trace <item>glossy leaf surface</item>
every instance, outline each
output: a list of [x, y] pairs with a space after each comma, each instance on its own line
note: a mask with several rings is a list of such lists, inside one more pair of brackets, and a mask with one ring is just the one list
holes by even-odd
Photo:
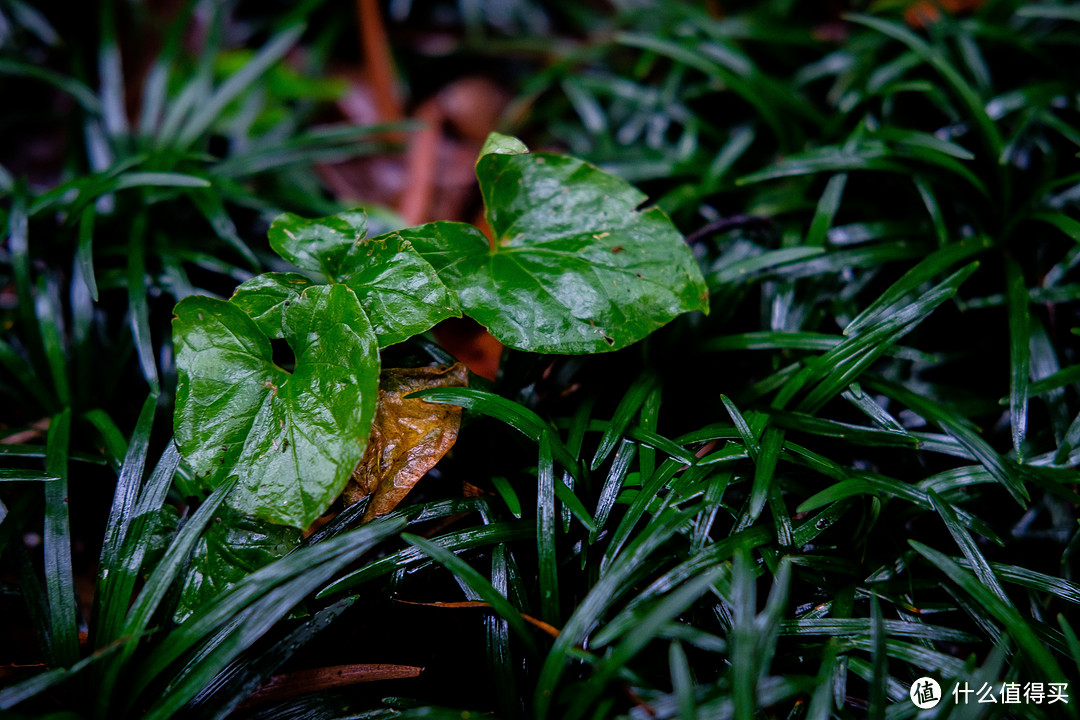
[[431, 223], [404, 234], [437, 270], [444, 282], [456, 291], [465, 312], [485, 326], [503, 343], [518, 349], [548, 353], [587, 353], [617, 350], [640, 340], [684, 311], [708, 309], [707, 291], [694, 257], [669, 219], [660, 209], [636, 210], [647, 197], [624, 181], [576, 158], [546, 153], [526, 153], [505, 139], [488, 142], [476, 168], [495, 241], [490, 244], [475, 227], [459, 223]]
[[[307, 219], [288, 213], [279, 216], [272, 225], [269, 233], [271, 247], [285, 259], [305, 270], [322, 275], [330, 282], [348, 285], [357, 295], [383, 347], [397, 343], [429, 329], [442, 319], [461, 316], [456, 299], [439, 278], [434, 268], [400, 234], [392, 233], [364, 239], [367, 228], [366, 215], [360, 210], [322, 218]], [[247, 282], [258, 284], [259, 277]]]
[[177, 305], [174, 323], [179, 378], [175, 419], [177, 445], [204, 487], [214, 487], [234, 473], [241, 477], [228, 502], [233, 509], [270, 522], [304, 528], [321, 515], [339, 493], [363, 455], [375, 410], [379, 367], [376, 337], [353, 292], [343, 285], [309, 287], [282, 311], [282, 332], [297, 361], [291, 374], [273, 364], [270, 340], [257, 323], [234, 304], [200, 296], [187, 297]]

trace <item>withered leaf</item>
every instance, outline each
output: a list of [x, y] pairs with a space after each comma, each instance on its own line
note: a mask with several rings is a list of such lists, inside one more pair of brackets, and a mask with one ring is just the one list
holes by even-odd
[[405, 398], [410, 394], [427, 388], [467, 386], [467, 369], [463, 363], [448, 366], [398, 369], [385, 369], [381, 372], [378, 404], [369, 443], [364, 456], [343, 492], [344, 503], [351, 505], [369, 495], [373, 495], [364, 517], [365, 522], [394, 509], [422, 476], [446, 454], [456, 441], [461, 415], [461, 407]]

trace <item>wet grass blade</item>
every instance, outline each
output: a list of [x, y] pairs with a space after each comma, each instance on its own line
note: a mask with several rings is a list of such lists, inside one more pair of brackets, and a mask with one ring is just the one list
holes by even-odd
[[658, 379], [649, 373], [640, 377], [633, 383], [620, 402], [608, 427], [604, 432], [591, 462], [589, 469], [595, 471], [605, 461], [615, 447], [633, 417], [638, 411], [648, 396], [658, 384]]
[[[501, 543], [508, 543], [516, 541], [536, 541], [536, 525], [530, 521], [513, 521], [496, 523], [435, 537], [431, 541], [452, 552]], [[397, 570], [413, 568], [424, 563], [428, 555], [413, 547], [389, 555], [343, 576], [319, 591], [316, 597], [321, 598], [350, 589], [371, 580], [391, 573]]]
[[411, 534], [403, 533], [402, 539], [442, 565], [465, 583], [485, 601], [490, 604], [492, 608], [509, 626], [521, 640], [531, 655], [539, 657], [540, 651], [531, 631], [519, 612], [504, 595], [498, 592], [486, 578], [453, 553], [438, 544]]
[[943, 554], [917, 541], [909, 540], [909, 544], [921, 555], [937, 567], [953, 582], [978, 603], [980, 609], [984, 610], [1003, 626], [1038, 672], [1049, 681], [1064, 682], [1064, 676], [1059, 665], [1050, 653], [1043, 641], [1034, 633], [1029, 625], [1014, 607], [1005, 603], [973, 575], [959, 566]]
[[590, 536], [590, 542], [595, 542], [599, 533], [605, 526], [624, 482], [635, 455], [636, 445], [628, 440], [623, 440], [616, 453], [597, 501], [597, 507], [594, 521], [596, 528]]
[[1020, 266], [1015, 260], [1006, 259], [1006, 291], [1009, 320], [1010, 346], [1010, 417], [1013, 445], [1019, 461], [1023, 462], [1024, 452], [1023, 444], [1027, 434], [1030, 367], [1031, 362], [1030, 351], [1031, 336], [1028, 292]]
[[560, 622], [558, 563], [556, 555], [556, 545], [557, 535], [553, 462], [550, 445], [550, 432], [541, 434], [539, 450], [537, 514], [537, 540], [541, 615], [546, 622], [558, 626]]
[[954, 508], [933, 490], [929, 490], [928, 494], [934, 508], [940, 516], [979, 580], [1007, 606], [1015, 607], [1002, 588], [989, 564], [981, 553], [966, 529], [958, 518]]
[[46, 471], [59, 479], [45, 483], [45, 512], [43, 537], [46, 584], [54, 657], [49, 659], [51, 664], [72, 667], [79, 659], [78, 641], [76, 625], [76, 597], [71, 558], [71, 538], [68, 499], [68, 454], [71, 420], [71, 410], [66, 408], [53, 418], [48, 431], [47, 446]]
[[692, 515], [692, 511], [667, 513], [650, 524], [628, 544], [607, 569], [570, 616], [548, 654], [540, 672], [533, 700], [534, 716], [539, 720], [545, 720], [548, 716], [556, 687], [562, 676], [572, 648], [581, 644], [590, 630], [608, 608], [630, 588], [626, 586], [627, 581], [639, 570], [641, 563], [668, 540]]
[[901, 42], [925, 62], [936, 70], [964, 105], [970, 118], [979, 129], [987, 148], [990, 157], [997, 158], [1001, 156], [1003, 141], [996, 127], [987, 114], [982, 100], [957, 69], [945, 58], [943, 54], [914, 33], [901, 25], [884, 19], [867, 15], [849, 13], [844, 16], [850, 21], [873, 29]]
[[1003, 460], [977, 432], [966, 419], [957, 415], [953, 409], [917, 394], [900, 385], [875, 376], [866, 375], [864, 384], [871, 389], [882, 393], [904, 404], [928, 420], [937, 424], [973, 455], [1009, 492], [1020, 505], [1024, 506], [1029, 496], [1017, 467], [1007, 465]]
[[156, 398], [150, 395], [144, 402], [122, 465], [106, 527], [98, 568], [92, 626], [94, 630], [93, 647], [99, 648], [113, 641], [126, 613], [130, 595], [118, 597], [115, 592], [125, 584], [121, 564], [129, 529], [134, 518], [141, 487], [150, 434], [156, 409]]
[[[489, 392], [466, 388], [434, 388], [414, 393], [406, 397], [423, 399], [429, 402], [456, 405], [497, 419], [513, 427], [538, 445], [543, 433], [552, 431], [551, 426], [530, 410], [519, 404]], [[576, 479], [580, 478], [580, 468], [573, 456], [561, 441], [553, 433], [549, 439], [553, 457]]]
[[589, 707], [606, 689], [608, 682], [651, 642], [657, 637], [664, 626], [687, 609], [709, 590], [721, 573], [726, 573], [726, 568], [720, 567], [701, 574], [675, 589], [652, 609], [636, 618], [634, 626], [605, 658], [589, 682], [584, 693], [578, 698], [566, 716], [568, 720], [573, 720], [582, 716]]
[[281, 59], [295, 44], [303, 33], [305, 27], [301, 24], [297, 24], [274, 35], [252, 58], [246, 65], [227, 79], [202, 102], [197, 104], [179, 132], [176, 142], [177, 147], [183, 149], [188, 147], [204, 135], [229, 104], [255, 83], [269, 68]]
[[[109, 707], [110, 694], [120, 674], [127, 666], [149, 624], [151, 618], [158, 610], [170, 587], [182, 569], [186, 567], [190, 554], [202, 532], [212, 519], [218, 508], [235, 484], [238, 476], [234, 476], [217, 488], [184, 524], [147, 580], [126, 616], [121, 635], [131, 638], [124, 646], [120, 657], [113, 662], [98, 691], [99, 708], [104, 709]], [[133, 699], [156, 673], [151, 673], [140, 682], [135, 678], [131, 678], [129, 701]]]
[[146, 225], [146, 213], [139, 213], [133, 222], [129, 237], [127, 271], [128, 299], [130, 310], [130, 319], [132, 335], [143, 376], [150, 386], [152, 395], [158, 395], [160, 388], [154, 350], [149, 327], [149, 310], [147, 302], [146, 269], [145, 263]]
[[95, 214], [94, 205], [87, 205], [80, 217], [77, 254], [77, 267], [90, 293], [91, 298], [94, 302], [98, 302], [98, 291], [93, 262], [93, 238]]
[[147, 666], [162, 669], [165, 657], [177, 658], [195, 648], [187, 663], [169, 683], [144, 716], [148, 720], [166, 720], [185, 706], [214, 678], [316, 588], [357, 558], [402, 529], [404, 523], [379, 519], [331, 540], [299, 550], [247, 576], [205, 609], [201, 610], [170, 635], [170, 641], [147, 659]]

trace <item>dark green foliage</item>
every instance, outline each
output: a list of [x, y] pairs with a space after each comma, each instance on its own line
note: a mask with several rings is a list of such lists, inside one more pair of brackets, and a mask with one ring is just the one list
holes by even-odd
[[[530, 145], [553, 143], [637, 184], [674, 219], [703, 267], [712, 313], [686, 316], [626, 351], [590, 358], [535, 358], [509, 351], [494, 385], [426, 392], [427, 399], [466, 407], [460, 442], [411, 502], [373, 524], [350, 530], [364, 511], [350, 508], [284, 558], [253, 572], [179, 626], [172, 621], [185, 564], [225, 495], [221, 489], [188, 516], [160, 555], [138, 549], [153, 536], [172, 476], [183, 494], [198, 485], [171, 449], [147, 476], [146, 459], [157, 456], [151, 409], [97, 409], [87, 364], [102, 333], [92, 295], [119, 291], [133, 340], [117, 367], [169, 370], [156, 347], [154, 287], [190, 293], [185, 267], [223, 271], [221, 296], [249, 277], [238, 245], [160, 243], [163, 207], [190, 195], [230, 238], [213, 198], [183, 184], [209, 176], [196, 158], [175, 165], [99, 168], [70, 179], [76, 199], [6, 181], [9, 279], [17, 298], [0, 351], [5, 392], [52, 421], [43, 442], [4, 446], [0, 549], [34, 621], [48, 669], [0, 691], [0, 708], [43, 714], [61, 706], [101, 717], [221, 717], [292, 657], [298, 667], [403, 657], [426, 665], [431, 684], [333, 691], [239, 711], [239, 716], [271, 718], [461, 718], [465, 708], [503, 718], [860, 718], [1075, 717], [1080, 678], [1077, 493], [1080, 438], [1080, 279], [1080, 88], [1074, 71], [1080, 24], [1068, 5], [989, 2], [973, 12], [914, 29], [884, 4], [845, 18], [800, 2], [726, 3], [724, 19], [686, 2], [664, 2], [603, 16], [591, 5], [514, 1], [499, 25], [461, 2], [462, 26], [476, 53], [522, 55], [541, 44], [547, 64], [524, 82]], [[68, 543], [80, 506], [62, 500], [104, 462], [119, 476], [101, 562], [89, 647], [79, 648]], [[301, 275], [278, 275], [244, 286], [234, 301], [267, 338], [285, 337], [281, 304], [309, 287]], [[1069, 681], [1070, 704], [955, 705], [953, 686]], [[0, 68], [59, 86], [120, 137], [114, 93], [2, 57]], [[211, 132], [200, 111], [225, 109], [187, 100], [180, 111], [156, 113], [174, 141]], [[923, 675], [940, 681], [946, 700], [918, 715], [907, 691]], [[29, 527], [42, 528], [45, 583], [18, 538]], [[531, 43], [501, 35], [512, 30], [544, 34], [546, 12], [573, 35]], [[398, 607], [387, 599], [485, 602], [490, 609]], [[296, 36], [285, 30], [252, 56], [251, 76]], [[277, 156], [265, 148], [219, 161], [224, 168], [260, 167]], [[65, 262], [49, 263], [34, 237], [64, 237]], [[426, 339], [390, 350], [413, 362], [426, 362]], [[62, 207], [67, 223], [55, 231], [41, 214]], [[491, 495], [461, 498], [462, 480]], [[31, 20], [20, 32], [44, 39], [50, 35]], [[97, 690], [94, 709], [79, 702], [88, 686]], [[442, 277], [439, 257], [413, 244]], [[101, 66], [111, 67], [114, 47], [104, 42]], [[206, 67], [191, 87], [212, 87]], [[426, 9], [405, 7], [419, 23]]]

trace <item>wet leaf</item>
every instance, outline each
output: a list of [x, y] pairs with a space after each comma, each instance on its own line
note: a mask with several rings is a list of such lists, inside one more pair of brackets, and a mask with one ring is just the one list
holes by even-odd
[[174, 620], [181, 622], [194, 612], [214, 599], [224, 591], [250, 573], [283, 556], [297, 545], [301, 537], [301, 532], [293, 528], [263, 522], [243, 515], [222, 506], [196, 544], [191, 560], [191, 566], [184, 583]]
[[[419, 254], [405, 238], [395, 232], [365, 239], [367, 220], [363, 211], [354, 211], [310, 220], [287, 212], [275, 219], [269, 231], [270, 245], [279, 255], [303, 269], [324, 276], [329, 282], [347, 285], [355, 292], [371, 323], [382, 347], [392, 345], [431, 328], [442, 319], [461, 316], [457, 300], [445, 286], [430, 263]], [[251, 300], [265, 300], [270, 289], [266, 287], [267, 282], [256, 278], [244, 285], [254, 283], [261, 292]], [[287, 275], [278, 280], [294, 282], [295, 275]]]
[[464, 311], [485, 326], [502, 343], [518, 349], [549, 353], [584, 353], [614, 351], [638, 341], [685, 311], [709, 309], [706, 287], [694, 257], [673, 224], [659, 207], [637, 211], [647, 197], [623, 180], [579, 159], [550, 153], [527, 153], [519, 143], [497, 136], [489, 140], [477, 164], [477, 174], [495, 242], [489, 243], [477, 228], [461, 223], [436, 222], [402, 233], [437, 270], [444, 283], [456, 291]]
[[346, 487], [343, 498], [350, 505], [369, 495], [374, 495], [365, 513], [365, 521], [392, 511], [422, 476], [440, 460], [456, 441], [461, 415], [460, 406], [433, 403], [405, 397], [414, 392], [437, 387], [467, 387], [467, 369], [462, 363], [450, 366], [382, 370], [380, 378], [379, 400], [367, 451]]
[[231, 508], [263, 520], [303, 529], [310, 525], [339, 494], [365, 452], [377, 398], [379, 362], [376, 337], [354, 293], [343, 285], [306, 287], [282, 312], [282, 335], [297, 359], [292, 374], [273, 364], [270, 337], [238, 305], [206, 297], [191, 296], [178, 303], [173, 324], [177, 353], [178, 384], [175, 417], [176, 442], [185, 459], [205, 489], [215, 487], [232, 475], [240, 475], [238, 485], [227, 501]]

